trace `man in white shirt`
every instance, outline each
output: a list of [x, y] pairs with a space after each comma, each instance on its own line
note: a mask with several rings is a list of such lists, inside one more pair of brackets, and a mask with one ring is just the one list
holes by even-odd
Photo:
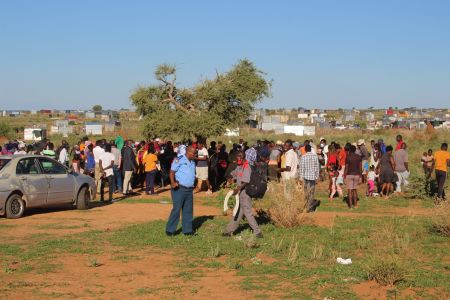
[[97, 189], [97, 193], [100, 193], [101, 185], [101, 178], [102, 174], [100, 169], [99, 162], [100, 156], [106, 151], [102, 148], [103, 144], [101, 140], [100, 140], [96, 142], [96, 146], [94, 147], [93, 152], [95, 163], [95, 174], [94, 176], [95, 182]]
[[111, 153], [111, 145], [106, 143], [104, 153], [100, 154], [99, 161], [99, 165], [100, 171], [103, 176], [103, 180], [100, 178], [100, 193], [101, 197], [100, 201], [104, 201], [104, 181], [108, 181], [109, 195], [109, 201], [111, 202], [113, 198], [114, 186], [114, 175], [113, 171], [114, 163], [114, 158], [115, 160], [114, 154]]
[[66, 147], [67, 146], [63, 144], [60, 149], [59, 158], [58, 156], [58, 161], [65, 166], [68, 166], [68, 159], [69, 161], [68, 152]]
[[294, 151], [293, 147], [293, 143], [291, 140], [287, 140], [284, 145], [286, 166], [283, 168], [278, 169], [281, 173], [281, 177], [283, 181], [288, 181], [297, 178], [298, 160], [298, 156], [296, 152]]

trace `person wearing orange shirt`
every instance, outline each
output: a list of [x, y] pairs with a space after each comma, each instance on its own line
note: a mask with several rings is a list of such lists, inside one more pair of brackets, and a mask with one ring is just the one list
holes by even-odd
[[447, 169], [450, 165], [450, 153], [446, 150], [448, 150], [448, 146], [446, 142], [441, 145], [441, 149], [440, 151], [436, 151], [434, 156], [435, 162], [435, 169], [436, 179], [438, 186], [438, 191], [437, 198], [441, 199], [445, 199], [445, 193], [444, 189], [445, 183], [447, 176]]
[[303, 145], [300, 149], [301, 154], [302, 156], [306, 154], [305, 146], [310, 144], [310, 141], [309, 140], [305, 140]]
[[155, 154], [155, 148], [153, 143], [148, 144], [148, 149], [142, 159], [142, 164], [144, 164], [144, 168], [146, 177], [146, 194], [149, 195], [155, 195], [154, 186], [155, 177], [158, 171], [157, 166], [158, 161], [158, 157]]

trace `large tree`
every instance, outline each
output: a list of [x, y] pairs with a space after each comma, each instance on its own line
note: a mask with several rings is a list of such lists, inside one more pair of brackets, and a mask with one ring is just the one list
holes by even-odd
[[137, 112], [144, 117], [144, 135], [149, 138], [156, 137], [163, 137], [184, 139], [193, 137], [204, 138], [223, 134], [227, 128], [235, 128], [243, 124], [256, 103], [269, 95], [271, 83], [265, 79], [265, 74], [256, 68], [252, 62], [244, 59], [239, 61], [230, 71], [221, 74], [217, 73], [215, 79], [206, 79], [189, 88], [183, 88], [177, 87], [176, 67], [164, 64], [157, 67], [154, 74], [158, 83], [147, 87], [138, 87], [130, 97], [133, 104], [137, 107]]
[[103, 108], [102, 107], [101, 105], [94, 105], [92, 109], [94, 112], [101, 112]]

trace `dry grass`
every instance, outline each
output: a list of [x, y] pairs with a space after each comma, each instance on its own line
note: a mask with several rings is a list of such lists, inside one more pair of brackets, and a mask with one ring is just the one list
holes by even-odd
[[299, 242], [297, 237], [293, 236], [289, 247], [287, 261], [288, 259], [288, 263], [292, 264], [296, 264], [298, 261], [299, 256], [298, 249]]
[[267, 209], [270, 219], [276, 227], [291, 228], [307, 223], [309, 219], [305, 209], [305, 199], [302, 187], [293, 182], [290, 182], [286, 184], [280, 183], [281, 184], [272, 185], [266, 197], [269, 201], [268, 209]]
[[396, 257], [381, 257], [376, 260], [372, 261], [367, 267], [367, 276], [369, 280], [374, 280], [381, 285], [387, 286], [390, 285], [394, 285], [406, 279], [406, 275], [407, 273], [404, 267]]
[[410, 235], [406, 232], [398, 232], [397, 228], [401, 226], [400, 222], [407, 222], [410, 220], [398, 220], [392, 219], [388, 221], [378, 230], [375, 233], [371, 238], [372, 242], [372, 247], [376, 249], [381, 253], [385, 255], [404, 253], [410, 251], [410, 245], [411, 239]]
[[450, 235], [450, 201], [442, 201], [433, 209], [432, 222], [432, 228], [434, 232], [436, 232], [441, 235], [449, 237]]

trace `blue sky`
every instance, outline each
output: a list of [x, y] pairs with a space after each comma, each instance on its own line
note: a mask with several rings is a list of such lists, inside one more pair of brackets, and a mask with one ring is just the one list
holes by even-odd
[[281, 107], [360, 108], [389, 106], [450, 107], [450, 0], [395, 0], [237, 1], [180, 1], [11, 1], [1, 0], [0, 5], [0, 109], [87, 108], [99, 103], [106, 108], [130, 107], [129, 94], [139, 85], [146, 85], [153, 82], [153, 70], [159, 63], [172, 63], [179, 67], [178, 79], [181, 85], [188, 86], [219, 71], [226, 71], [241, 58], [249, 58], [273, 80], [272, 98], [266, 99], [260, 107]]

